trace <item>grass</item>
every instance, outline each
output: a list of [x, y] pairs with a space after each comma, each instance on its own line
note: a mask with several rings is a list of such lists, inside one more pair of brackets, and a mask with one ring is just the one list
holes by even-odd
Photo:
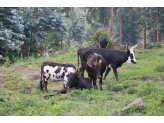
[[[56, 82], [49, 80], [48, 85], [49, 94], [53, 94], [56, 95], [48, 99], [43, 99], [46, 93], [40, 91], [39, 86], [40, 79], [33, 81], [22, 79], [22, 77], [30, 75], [27, 71], [31, 69], [36, 71], [40, 69], [42, 62], [48, 61], [62, 63], [72, 63], [74, 66], [77, 61], [77, 48], [71, 48], [64, 54], [59, 54], [56, 58], [48, 57], [35, 59], [34, 57], [30, 57], [25, 60], [21, 60], [13, 64], [11, 64], [8, 68], [4, 66], [0, 67], [0, 69], [4, 69], [6, 73], [4, 74], [0, 74], [0, 82], [6, 85], [6, 88], [0, 88], [0, 116], [55, 116], [65, 115], [72, 116], [111, 116], [111, 114], [120, 111], [124, 107], [128, 105], [133, 101], [138, 98], [142, 98], [145, 106], [141, 109], [135, 107], [126, 111], [127, 116], [132, 116], [136, 113], [141, 113], [146, 116], [151, 116], [155, 115], [162, 116], [164, 115], [164, 105], [163, 107], [164, 99], [163, 97], [164, 93], [164, 69], [163, 65], [164, 55], [164, 48], [150, 50], [136, 49], [135, 56], [137, 60], [137, 64], [132, 64], [124, 63], [122, 67], [118, 69], [118, 74], [119, 82], [116, 81], [113, 71], [110, 72], [106, 79], [106, 80], [102, 82], [106, 85], [103, 89], [103, 91], [91, 89], [92, 90], [76, 90], [67, 94], [61, 94], [57, 95], [52, 91], [62, 89], [63, 81]], [[16, 67], [21, 65], [28, 66], [23, 73], [14, 73], [13, 71]], [[137, 54], [138, 51], [146, 52], [147, 53]], [[30, 91], [25, 87], [33, 89]], [[83, 75], [87, 77], [87, 72]], [[139, 67], [139, 69], [136, 68]]]

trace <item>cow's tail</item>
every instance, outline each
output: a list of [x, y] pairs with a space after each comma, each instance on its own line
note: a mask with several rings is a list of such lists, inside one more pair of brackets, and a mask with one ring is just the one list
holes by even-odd
[[43, 70], [41, 65], [41, 75], [40, 84], [40, 88], [42, 92], [42, 78]]

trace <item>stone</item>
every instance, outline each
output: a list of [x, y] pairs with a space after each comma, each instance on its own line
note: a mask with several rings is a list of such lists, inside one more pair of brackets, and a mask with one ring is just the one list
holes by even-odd
[[136, 106], [139, 108], [145, 107], [144, 106], [144, 104], [142, 98], [139, 98], [135, 100], [126, 107], [122, 108], [122, 111], [124, 111], [128, 109], [132, 108]]
[[150, 61], [150, 59], [147, 59], [147, 61]]
[[126, 113], [124, 112], [119, 112], [111, 114], [113, 116], [126, 116]]

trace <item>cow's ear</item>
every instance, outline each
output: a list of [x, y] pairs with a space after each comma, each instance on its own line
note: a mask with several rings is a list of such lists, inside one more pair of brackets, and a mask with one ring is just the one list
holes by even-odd
[[89, 61], [87, 64], [89, 67], [93, 67], [93, 66]]

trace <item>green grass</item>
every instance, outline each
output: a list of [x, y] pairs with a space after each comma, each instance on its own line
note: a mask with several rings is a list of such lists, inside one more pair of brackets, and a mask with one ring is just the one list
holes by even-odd
[[[48, 99], [43, 99], [46, 93], [40, 91], [39, 86], [40, 79], [33, 81], [22, 79], [22, 77], [30, 75], [27, 70], [31, 69], [37, 71], [40, 67], [42, 63], [46, 61], [62, 63], [71, 63], [74, 65], [78, 62], [77, 53], [77, 48], [71, 48], [64, 54], [59, 54], [58, 57], [53, 58], [51, 57], [41, 58], [35, 59], [34, 57], [30, 57], [25, 60], [20, 60], [16, 63], [12, 64], [7, 68], [4, 66], [0, 67], [0, 69], [3, 69], [7, 72], [4, 74], [0, 74], [0, 79], [1, 83], [5, 84], [7, 88], [0, 88], [0, 116], [55, 116], [65, 115], [72, 116], [108, 116], [119, 111], [124, 107], [128, 105], [133, 101], [138, 98], [142, 98], [145, 106], [142, 110], [136, 107], [125, 111], [128, 116], [132, 116], [136, 113], [142, 113], [143, 115], [150, 116], [156, 115], [163, 116], [164, 114], [164, 105], [163, 107], [164, 99], [163, 97], [164, 93], [164, 71], [163, 73], [164, 48], [158, 49], [145, 50], [141, 49], [136, 49], [135, 56], [137, 60], [137, 64], [132, 64], [124, 63], [122, 67], [118, 69], [118, 74], [119, 82], [117, 82], [112, 69], [106, 79], [106, 80], [102, 82], [106, 85], [103, 89], [103, 91], [91, 89], [92, 90], [76, 90], [67, 94], [62, 94], [56, 95], [56, 92], [52, 92], [55, 90], [59, 90], [63, 88], [63, 81], [57, 82], [49, 80], [48, 85], [49, 94], [54, 94], [55, 96]], [[14, 73], [13, 71], [16, 67], [22, 65], [29, 66], [23, 73]], [[24, 87], [28, 87], [32, 89], [31, 92], [25, 88], [21, 91], [20, 90]], [[147, 52], [147, 53], [138, 54], [138, 51]], [[97, 84], [99, 89], [99, 84], [97, 79]], [[87, 73], [85, 72], [85, 76], [87, 77]], [[139, 69], [135, 68], [139, 66]], [[150, 59], [149, 61], [146, 59]]]

